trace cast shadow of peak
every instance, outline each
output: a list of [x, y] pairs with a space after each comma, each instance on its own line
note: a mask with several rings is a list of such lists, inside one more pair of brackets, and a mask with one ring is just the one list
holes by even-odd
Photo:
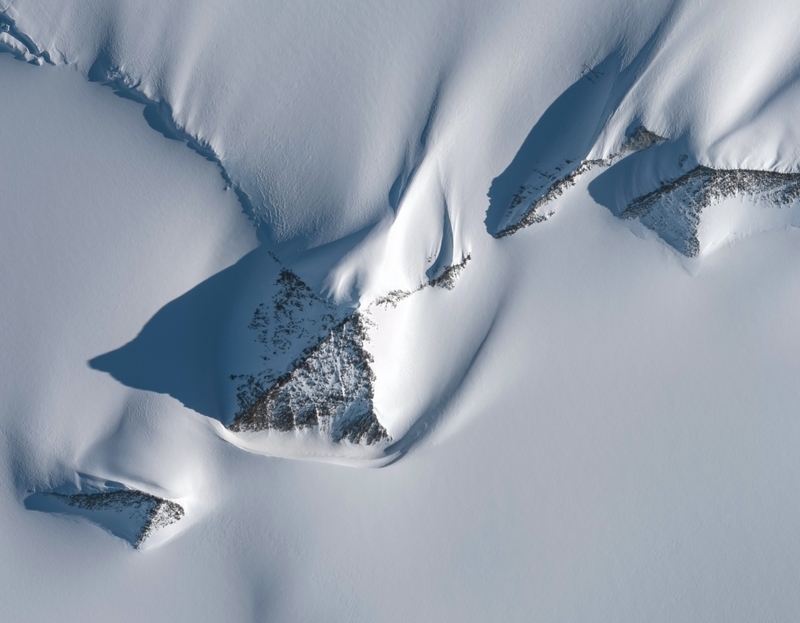
[[[88, 363], [91, 368], [108, 373], [119, 382], [129, 387], [170, 395], [187, 407], [226, 424], [231, 417], [230, 408], [226, 409], [225, 396], [230, 393], [223, 384], [230, 383], [230, 370], [223, 370], [231, 345], [223, 343], [231, 337], [227, 333], [231, 317], [242, 305], [242, 300], [249, 292], [257, 296], [258, 282], [271, 283], [280, 271], [279, 266], [262, 245], [234, 264], [209, 278], [161, 308], [147, 323], [135, 338], [120, 348], [91, 359]], [[247, 332], [247, 320], [242, 328]], [[245, 335], [250, 342], [253, 336]]]
[[531, 130], [507, 168], [493, 180], [488, 191], [489, 205], [484, 222], [489, 233], [495, 235], [511, 223], [504, 223], [513, 200], [520, 190], [536, 175], [537, 181], [530, 200], [534, 201], [545, 194], [551, 183], [575, 170], [589, 154], [607, 123], [635, 83], [652, 55], [663, 29], [660, 27], [631, 61], [626, 64], [623, 52], [617, 49], [595, 66], [584, 65], [580, 77], [550, 105]]
[[633, 201], [670, 183], [689, 172], [699, 165], [698, 160], [693, 156], [688, 137], [684, 135], [675, 139], [669, 139], [640, 151], [631, 154], [603, 171], [588, 184], [588, 192], [596, 203], [605, 207], [615, 216], [619, 216]]
[[488, 232], [494, 235], [501, 229], [502, 220], [514, 197], [535, 171], [548, 175], [555, 172], [555, 167], [577, 163], [585, 157], [599, 134], [603, 109], [608, 97], [609, 84], [619, 70], [620, 60], [618, 54], [612, 54], [595, 67], [587, 71], [552, 103], [533, 127], [507, 168], [492, 181], [488, 194], [489, 203], [485, 221]]
[[[103, 511], [96, 511], [88, 510], [69, 504], [69, 496], [45, 492], [34, 492], [24, 499], [24, 507], [29, 510], [81, 519], [97, 526], [114, 536], [123, 540], [133, 547], [137, 547], [137, 538], [143, 527], [144, 519], [141, 514], [126, 508]], [[126, 515], [125, 510], [130, 511]]]

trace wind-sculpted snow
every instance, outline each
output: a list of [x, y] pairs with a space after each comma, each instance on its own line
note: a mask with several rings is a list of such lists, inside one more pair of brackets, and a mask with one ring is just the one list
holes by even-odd
[[183, 507], [177, 503], [133, 488], [97, 492], [68, 494], [56, 492], [35, 493], [26, 500], [27, 507], [33, 510], [81, 516], [103, 527], [113, 534], [130, 542], [133, 547], [138, 549], [157, 531], [180, 521], [185, 513]]
[[[150, 126], [168, 139], [182, 142], [198, 154], [216, 164], [226, 185], [233, 189], [245, 214], [252, 219], [259, 222], [259, 212], [254, 208], [253, 201], [241, 187], [233, 182], [228, 171], [209, 142], [190, 133], [176, 121], [172, 107], [168, 101], [150, 96], [141, 80], [133, 79], [114, 59], [110, 51], [102, 48], [87, 72], [87, 79], [111, 87], [118, 96], [135, 101], [144, 106], [143, 115]], [[17, 27], [15, 21], [6, 12], [0, 11], [0, 52], [9, 52], [18, 59], [40, 65], [44, 63], [55, 64], [49, 52], [40, 48], [31, 38]], [[62, 52], [60, 62], [64, 63], [69, 62]]]
[[[0, 0], [0, 201], [0, 431], [1, 619], [12, 621], [159, 620], [192, 621], [470, 621], [511, 620], [794, 621], [798, 616], [798, 495], [798, 404], [800, 231], [783, 227], [800, 223], [798, 188], [800, 15], [793, 0], [676, 1], [412, 0], [260, 2], [256, 0]], [[700, 264], [679, 254], [703, 255], [716, 244], [771, 229]], [[87, 472], [105, 475], [100, 485], [53, 488]], [[181, 531], [166, 547], [142, 556], [132, 548], [151, 548]]]
[[0, 52], [8, 52], [15, 56], [17, 59], [40, 65], [44, 63], [54, 64], [49, 53], [45, 50], [40, 49], [40, 47], [17, 27], [15, 20], [10, 17], [4, 12], [0, 10]]
[[[704, 211], [711, 206], [733, 197], [747, 198], [754, 204], [750, 211], [777, 210], [800, 203], [800, 174], [752, 170], [721, 170], [703, 166], [697, 166], [687, 173], [649, 193], [635, 199], [619, 216], [626, 219], [638, 218], [643, 224], [655, 232], [666, 242], [686, 256], [695, 257], [701, 253], [701, 245], [698, 234]], [[786, 210], [782, 224], [789, 225], [794, 214]], [[729, 234], [739, 233], [731, 230]]]
[[102, 50], [87, 72], [88, 80], [111, 87], [118, 96], [136, 101], [144, 106], [143, 114], [150, 127], [164, 135], [167, 139], [179, 141], [206, 159], [217, 164], [220, 174], [227, 186], [233, 189], [245, 213], [252, 219], [259, 222], [259, 215], [247, 193], [232, 181], [228, 171], [219, 156], [207, 141], [191, 134], [177, 122], [171, 105], [166, 100], [153, 98], [147, 94], [140, 80], [135, 80], [116, 64], [108, 51]]

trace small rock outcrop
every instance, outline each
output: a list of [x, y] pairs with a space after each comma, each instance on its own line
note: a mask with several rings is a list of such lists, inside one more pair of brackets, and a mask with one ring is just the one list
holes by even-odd
[[117, 489], [99, 492], [69, 494], [53, 492], [33, 494], [26, 503], [29, 508], [46, 512], [77, 514], [107, 529], [113, 534], [130, 542], [134, 548], [139, 549], [147, 539], [157, 531], [181, 520], [185, 513], [183, 507], [177, 503], [136, 489]]
[[472, 259], [470, 253], [459, 262], [445, 267], [443, 271], [436, 277], [431, 279], [412, 291], [406, 290], [394, 290], [374, 300], [372, 304], [383, 307], [387, 309], [390, 307], [395, 308], [399, 302], [428, 287], [437, 287], [449, 290], [453, 290], [460, 276], [465, 269], [468, 262]]
[[520, 187], [512, 199], [502, 221], [506, 224], [493, 234], [496, 239], [508, 236], [525, 227], [546, 221], [556, 212], [546, 207], [575, 184], [581, 176], [596, 167], [608, 167], [631, 153], [642, 151], [666, 139], [650, 131], [643, 126], [639, 126], [623, 143], [619, 151], [606, 158], [600, 159], [588, 159], [578, 162], [566, 160], [552, 171], [534, 171], [529, 181]]
[[722, 170], [698, 165], [687, 173], [632, 201], [624, 211], [620, 213], [620, 218], [637, 218], [646, 226], [657, 233], [663, 240], [688, 257], [696, 257], [700, 250], [698, 231], [702, 210], [727, 198], [739, 195], [751, 197], [754, 201], [776, 207], [789, 205], [800, 200], [800, 174], [752, 170]]

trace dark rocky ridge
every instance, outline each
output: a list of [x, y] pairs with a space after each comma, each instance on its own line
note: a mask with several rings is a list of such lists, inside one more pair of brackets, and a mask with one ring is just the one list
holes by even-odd
[[[515, 221], [493, 234], [496, 239], [508, 236], [525, 227], [546, 221], [554, 214], [554, 210], [545, 211], [544, 208], [576, 183], [581, 176], [595, 167], [608, 167], [627, 155], [646, 149], [666, 139], [650, 131], [643, 126], [639, 126], [623, 143], [619, 151], [606, 158], [582, 160], [576, 167], [574, 161], [567, 160], [553, 172], [536, 171], [542, 179], [548, 180], [552, 183], [546, 189], [529, 183], [522, 185], [512, 199], [506, 211], [506, 221], [523, 205], [529, 204], [520, 217]], [[559, 177], [559, 173], [565, 169], [569, 172]]]
[[699, 253], [698, 229], [702, 211], [709, 206], [730, 197], [741, 195], [747, 196], [775, 207], [785, 206], [800, 200], [800, 173], [784, 173], [756, 170], [729, 170], [715, 169], [701, 165], [649, 193], [634, 199], [619, 216], [628, 219], [637, 218], [669, 244], [688, 257], [696, 257]]
[[180, 520], [185, 514], [183, 507], [176, 503], [135, 489], [124, 489], [94, 493], [83, 493], [73, 494], [51, 493], [46, 494], [60, 500], [70, 506], [79, 509], [89, 511], [111, 511], [119, 513], [128, 512], [133, 518], [141, 521], [141, 526], [132, 543], [135, 548], [139, 549], [146, 539], [156, 531]]
[[471, 254], [467, 254], [461, 261], [455, 264], [445, 267], [441, 274], [418, 287], [414, 291], [404, 290], [393, 290], [375, 300], [372, 304], [386, 308], [391, 307], [396, 307], [399, 302], [420, 291], [427, 287], [437, 287], [449, 290], [453, 290], [458, 279], [465, 269], [468, 262], [472, 259]]

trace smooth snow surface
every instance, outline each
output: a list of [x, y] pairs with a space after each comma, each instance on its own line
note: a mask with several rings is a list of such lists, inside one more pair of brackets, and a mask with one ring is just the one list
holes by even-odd
[[[800, 613], [797, 519], [800, 514], [800, 323], [800, 209], [789, 174], [800, 173], [800, 13], [792, 2], [446, 2], [124, 2], [28, 0], [1, 4], [0, 105], [0, 528], [0, 619], [12, 621], [791, 621]], [[130, 490], [179, 504], [185, 515], [153, 533], [139, 550], [142, 509], [67, 503], [63, 496]], [[773, 175], [766, 186], [723, 194], [688, 214], [694, 187], [674, 183], [695, 167]], [[556, 184], [541, 218], [497, 239]], [[354, 413], [383, 435], [341, 435]], [[354, 346], [330, 331], [357, 322], [364, 328]], [[664, 187], [646, 213], [625, 211]], [[256, 404], [257, 426], [236, 426]], [[286, 391], [267, 400], [264, 391], [279, 380]], [[292, 407], [268, 426], [279, 402]], [[345, 405], [331, 420], [320, 407]], [[656, 139], [628, 147], [645, 130]]]

